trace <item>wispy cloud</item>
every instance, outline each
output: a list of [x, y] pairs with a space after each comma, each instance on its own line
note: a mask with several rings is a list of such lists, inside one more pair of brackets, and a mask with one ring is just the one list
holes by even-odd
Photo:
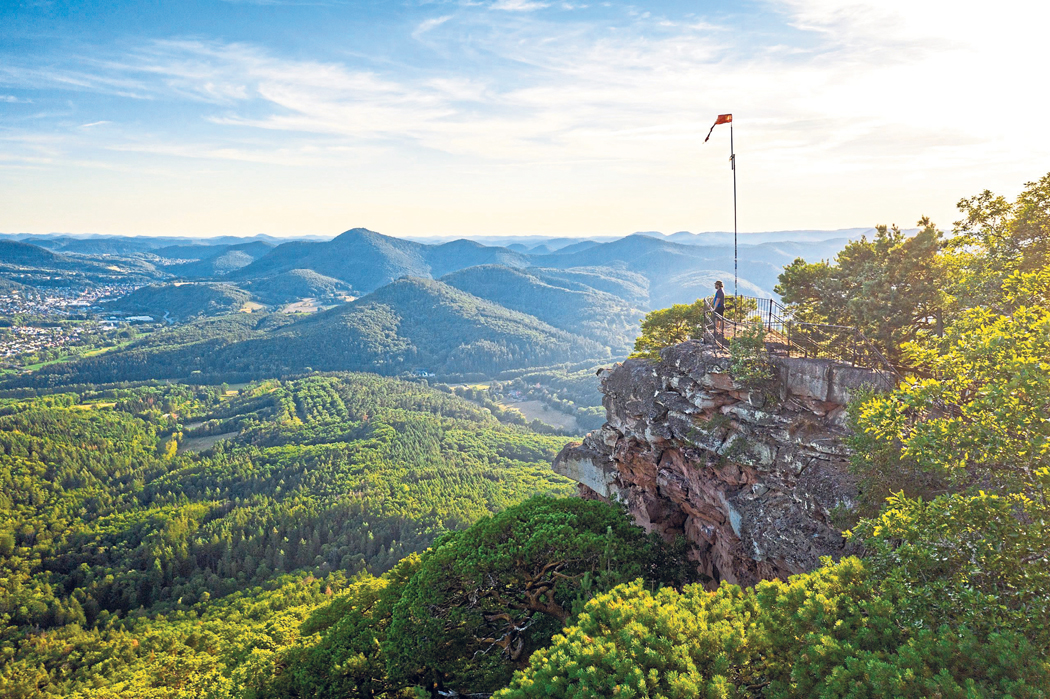
[[452, 15], [445, 15], [440, 17], [430, 18], [420, 23], [412, 33], [413, 38], [418, 39], [426, 33], [445, 23], [452, 18]]
[[[954, 105], [949, 93], [963, 84], [944, 64], [966, 57], [969, 45], [957, 39], [949, 47], [907, 25], [882, 3], [854, 1], [846, 5], [828, 0], [782, 0], [776, 5], [796, 27], [828, 38], [809, 48], [743, 45], [754, 37], [732, 37], [709, 22], [691, 22], [654, 35], [645, 30], [649, 19], [640, 14], [635, 25], [612, 33], [591, 27], [529, 23], [474, 25], [469, 49], [511, 68], [478, 79], [446, 71], [382, 72], [341, 63], [286, 59], [252, 44], [181, 40], [157, 41], [124, 57], [96, 63], [93, 70], [6, 70], [24, 81], [41, 80], [74, 88], [151, 99], [190, 99], [219, 108], [204, 117], [213, 124], [339, 138], [342, 143], [412, 144], [435, 150], [489, 159], [540, 160], [610, 157], [687, 167], [677, 152], [707, 126], [707, 115], [735, 109], [768, 160], [797, 159], [802, 152], [823, 153], [820, 167], [853, 167], [859, 162], [887, 161], [903, 163], [927, 150], [945, 148], [944, 138], [968, 145], [986, 129]], [[928, 84], [903, 78], [924, 65], [944, 83]], [[412, 35], [419, 36], [451, 20], [443, 14], [416, 25]], [[505, 0], [490, 7], [509, 10], [533, 9], [527, 0]], [[869, 60], [873, 52], [885, 52], [877, 63]], [[881, 33], [893, 29], [893, 38], [887, 42]], [[882, 151], [859, 144], [882, 144]]]
[[489, 7], [494, 10], [518, 12], [529, 12], [550, 7], [550, 3], [538, 2], [534, 0], [498, 0]]
[[[0, 84], [37, 89], [48, 87], [179, 106], [185, 122], [163, 128], [121, 120], [121, 128], [97, 129], [105, 120], [80, 125], [66, 115], [67, 140], [50, 143], [47, 155], [11, 141], [5, 157], [47, 158], [87, 148], [146, 157], [267, 165], [315, 170], [365, 164], [392, 179], [415, 167], [423, 180], [445, 179], [450, 162], [464, 174], [510, 172], [507, 182], [538, 199], [555, 171], [566, 173], [566, 186], [582, 189], [613, 179], [639, 196], [637, 207], [689, 208], [666, 192], [706, 191], [726, 179], [724, 134], [704, 147], [701, 141], [715, 113], [734, 112], [744, 190], [763, 204], [768, 220], [793, 207], [870, 210], [888, 196], [912, 196], [915, 182], [945, 182], [945, 189], [974, 176], [1022, 179], [1015, 172], [1050, 160], [1050, 146], [1042, 135], [1040, 95], [1021, 66], [1039, 65], [1040, 29], [1049, 10], [1005, 0], [994, 24], [964, 1], [949, 17], [935, 0], [768, 0], [767, 7], [784, 19], [779, 30], [752, 29], [735, 17], [651, 17], [643, 7], [603, 22], [557, 12], [562, 6], [528, 0], [440, 3], [441, 13], [402, 25], [403, 36], [415, 57], [330, 54], [325, 60], [293, 57], [258, 43], [181, 38], [148, 42], [130, 50], [43, 65], [26, 61], [0, 65]], [[1004, 123], [1001, 100], [974, 100], [992, 85], [1018, 115]], [[953, 190], [953, 201], [971, 189]]]

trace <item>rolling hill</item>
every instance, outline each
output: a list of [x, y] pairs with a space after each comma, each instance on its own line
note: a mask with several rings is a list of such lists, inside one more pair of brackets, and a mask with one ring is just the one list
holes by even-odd
[[232, 245], [206, 245], [172, 246], [156, 250], [154, 253], [162, 257], [188, 259], [194, 261], [166, 266], [165, 270], [180, 277], [201, 278], [223, 276], [248, 265], [268, 253], [275, 246], [259, 241]]
[[138, 260], [103, 262], [89, 258], [54, 252], [37, 245], [11, 240], [0, 240], [0, 273], [7, 273], [21, 283], [45, 287], [90, 283], [94, 281], [109, 281], [126, 275], [156, 277], [156, 271], [153, 266]]
[[650, 281], [640, 274], [610, 267], [577, 267], [569, 269], [558, 269], [533, 267], [528, 269], [529, 272], [550, 284], [570, 289], [586, 290], [590, 289], [610, 294], [640, 308], [648, 307]]
[[246, 287], [256, 298], [265, 303], [272, 304], [288, 303], [305, 298], [329, 298], [349, 294], [351, 290], [348, 284], [337, 279], [319, 274], [311, 270], [297, 269], [244, 283]]
[[[688, 245], [640, 234], [636, 234], [612, 242], [599, 244], [574, 252], [531, 257], [532, 263], [540, 266], [567, 269], [582, 267], [613, 267], [640, 274], [650, 282], [648, 308], [658, 308], [674, 303], [690, 302], [696, 298], [697, 280], [721, 278], [730, 289], [732, 285], [733, 245]], [[833, 256], [847, 241], [843, 238], [808, 242], [774, 242], [739, 246], [741, 294], [770, 297], [782, 268], [800, 256], [815, 259]], [[683, 280], [691, 281], [688, 289], [680, 285]], [[710, 295], [714, 290], [706, 289], [699, 295]]]
[[[420, 369], [439, 374], [491, 376], [506, 370], [584, 361], [606, 362], [612, 355], [607, 345], [558, 329], [534, 317], [507, 309], [438, 281], [406, 277], [352, 302], [295, 321], [287, 314], [235, 314], [199, 320], [156, 332], [118, 351], [45, 367], [36, 373], [10, 378], [7, 387], [34, 387], [158, 379], [183, 379], [233, 381], [284, 376], [310, 370], [353, 370], [395, 375]], [[184, 313], [210, 302], [236, 302], [245, 292], [228, 285], [188, 285], [155, 288], [145, 297], [151, 304], [129, 303], [125, 307], [142, 313], [148, 308], [162, 309], [157, 303], [186, 299]], [[200, 287], [191, 291], [177, 291], [190, 286]]]
[[559, 330], [531, 316], [518, 313], [438, 281], [406, 277], [364, 297], [285, 326], [276, 332], [227, 347], [216, 358], [219, 364], [235, 372], [268, 371], [272, 375], [311, 367], [316, 370], [362, 370], [393, 374], [420, 369], [441, 374], [497, 373], [501, 370], [611, 356], [607, 348], [591, 340]]
[[[327, 242], [292, 242], [283, 244], [229, 275], [230, 280], [255, 280], [302, 268], [346, 283], [356, 295], [366, 294], [401, 277], [438, 278], [470, 267], [496, 264], [511, 268], [537, 268], [592, 275], [590, 280], [576, 279], [583, 284], [617, 296], [647, 310], [671, 303], [694, 301], [699, 282], [721, 278], [731, 284], [733, 265], [732, 244], [698, 244], [701, 239], [690, 234], [674, 234], [690, 244], [679, 243], [658, 235], [636, 234], [610, 242], [558, 240], [565, 245], [555, 250], [553, 245], [534, 246], [523, 253], [524, 244], [514, 243], [514, 249], [489, 246], [465, 239], [439, 244], [428, 244], [389, 237], [358, 227]], [[798, 257], [832, 257], [845, 243], [847, 239], [822, 237], [816, 232], [808, 232], [811, 239], [802, 242], [776, 241], [740, 245], [740, 293], [769, 297], [783, 267]], [[676, 280], [688, 282], [688, 289], [676, 285]], [[534, 273], [541, 277], [551, 275], [550, 271]], [[713, 241], [721, 234], [710, 234]]]
[[557, 328], [592, 339], [612, 348], [617, 355], [629, 352], [636, 334], [637, 323], [643, 312], [617, 296], [591, 288], [571, 279], [559, 280], [556, 275], [543, 277], [544, 270], [515, 269], [499, 265], [483, 265], [463, 269], [442, 277], [441, 281], [460, 290], [499, 304], [512, 310], [531, 315]]
[[183, 283], [177, 284], [151, 285], [140, 288], [128, 295], [106, 304], [107, 311], [129, 315], [149, 315], [159, 320], [165, 317], [174, 320], [184, 320], [203, 315], [214, 315], [239, 310], [250, 297], [248, 293], [230, 284]]
[[51, 270], [91, 272], [107, 272], [108, 268], [95, 260], [58, 253], [33, 244], [9, 240], [0, 240], [0, 265], [43, 270]]

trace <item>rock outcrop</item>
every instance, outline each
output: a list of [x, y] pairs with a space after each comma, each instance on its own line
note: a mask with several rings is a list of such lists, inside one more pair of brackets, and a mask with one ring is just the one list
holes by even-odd
[[568, 446], [557, 456], [553, 469], [579, 482], [581, 495], [624, 502], [639, 525], [670, 540], [681, 534], [693, 545], [691, 555], [711, 587], [723, 580], [744, 585], [814, 569], [823, 555], [837, 557], [845, 553], [846, 542], [834, 524], [834, 512], [853, 508], [857, 485], [848, 470], [846, 403], [862, 386], [885, 388], [886, 380], [875, 372], [825, 360], [773, 358], [775, 378], [760, 388], [748, 388], [731, 378], [728, 358], [695, 340], [664, 349], [661, 361], [629, 360], [599, 372], [608, 422], [580, 443]]

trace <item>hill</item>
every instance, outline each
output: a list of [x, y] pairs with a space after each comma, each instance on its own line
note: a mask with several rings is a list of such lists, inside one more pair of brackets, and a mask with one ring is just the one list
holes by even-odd
[[156, 250], [155, 254], [163, 257], [195, 260], [166, 266], [166, 271], [181, 277], [201, 278], [223, 276], [248, 265], [268, 253], [274, 246], [261, 240], [233, 245], [207, 245], [171, 246]]
[[232, 246], [175, 246], [158, 250], [154, 253], [165, 257], [188, 258], [195, 261], [170, 264], [164, 270], [179, 277], [220, 277], [247, 266], [274, 249], [270, 243], [256, 240], [252, 242], [242, 242]]
[[438, 245], [430, 245], [389, 237], [361, 228], [347, 231], [329, 242], [291, 242], [280, 245], [251, 264], [233, 273], [232, 279], [256, 279], [298, 269], [307, 269], [345, 282], [358, 294], [368, 293], [401, 277], [410, 276], [425, 278], [437, 277], [468, 266], [495, 263], [521, 267], [528, 265], [528, 257], [504, 248], [488, 247], [468, 240], [460, 240]]
[[172, 259], [191, 260], [203, 260], [215, 258], [233, 250], [238, 250], [246, 252], [254, 258], [260, 257], [273, 248], [273, 245], [260, 241], [250, 241], [236, 244], [211, 244], [201, 243], [168, 245], [157, 248], [151, 251], [159, 257]]
[[70, 263], [70, 258], [32, 244], [8, 240], [0, 240], [0, 263], [20, 266], [37, 267], [43, 267], [47, 266], [62, 267]]
[[[8, 387], [34, 387], [181, 378], [236, 382], [256, 378], [279, 377], [307, 370], [352, 370], [394, 375], [419, 369], [440, 374], [490, 376], [506, 370], [590, 360], [605, 361], [611, 356], [607, 346], [553, 327], [531, 316], [510, 310], [435, 280], [401, 279], [355, 301], [295, 321], [285, 314], [232, 314], [158, 331], [122, 349], [64, 364], [50, 365], [32, 374], [9, 378]], [[165, 300], [180, 293], [189, 295], [183, 312], [201, 308], [204, 302], [238, 300], [244, 292], [223, 284], [155, 287]], [[149, 292], [150, 305], [129, 304], [121, 308], [171, 310]], [[204, 287], [190, 292], [178, 292], [184, 286]]]
[[541, 270], [520, 270], [498, 265], [484, 265], [467, 268], [442, 277], [441, 281], [460, 290], [499, 304], [512, 310], [531, 315], [557, 328], [592, 339], [611, 348], [615, 354], [625, 354], [629, 352], [637, 331], [637, 321], [644, 313], [616, 296], [586, 286], [570, 279], [561, 282], [556, 275], [544, 277]]
[[129, 315], [150, 315], [156, 319], [183, 320], [203, 315], [217, 315], [238, 310], [250, 299], [249, 293], [229, 284], [183, 283], [145, 286], [105, 306], [107, 311]]
[[337, 279], [319, 274], [311, 270], [296, 269], [245, 283], [246, 288], [261, 301], [270, 304], [289, 303], [302, 298], [328, 298], [350, 294], [350, 286]]
[[493, 373], [508, 369], [610, 356], [608, 349], [595, 342], [561, 331], [531, 316], [520, 314], [437, 281], [410, 278], [397, 281], [359, 299], [282, 327], [278, 332], [225, 348], [216, 359], [230, 370], [283, 372], [307, 367], [326, 370], [368, 370], [391, 375], [420, 368], [438, 374]]
[[166, 244], [167, 240], [163, 238], [143, 237], [90, 237], [82, 238], [67, 236], [33, 236], [33, 243], [57, 252], [91, 255], [128, 255], [136, 253], [150, 252], [156, 248]]
[[650, 281], [643, 275], [611, 267], [576, 267], [569, 269], [559, 269], [532, 267], [528, 272], [551, 284], [571, 289], [591, 289], [610, 294], [638, 307], [648, 307]]
[[0, 240], [0, 273], [6, 273], [20, 282], [32, 286], [57, 286], [89, 283], [95, 281], [108, 281], [125, 276], [153, 275], [157, 271], [150, 265], [135, 260], [125, 264], [105, 263], [88, 258], [57, 253], [36, 245], [12, 240]]

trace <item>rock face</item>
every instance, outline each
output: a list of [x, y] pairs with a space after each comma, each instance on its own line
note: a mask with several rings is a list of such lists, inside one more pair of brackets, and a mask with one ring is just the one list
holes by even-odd
[[750, 389], [734, 381], [729, 372], [729, 359], [695, 340], [664, 349], [661, 361], [629, 360], [599, 372], [608, 422], [578, 444], [566, 446], [555, 460], [554, 470], [578, 482], [581, 495], [624, 502], [639, 525], [670, 540], [681, 534], [693, 545], [691, 555], [712, 588], [722, 580], [748, 586], [764, 579], [781, 578], [815, 568], [821, 556], [841, 557], [847, 544], [832, 522], [833, 510], [853, 508], [857, 485], [849, 473], [845, 405], [861, 387], [887, 388], [885, 379], [874, 372], [824, 360], [773, 358], [775, 378], [760, 389]]

